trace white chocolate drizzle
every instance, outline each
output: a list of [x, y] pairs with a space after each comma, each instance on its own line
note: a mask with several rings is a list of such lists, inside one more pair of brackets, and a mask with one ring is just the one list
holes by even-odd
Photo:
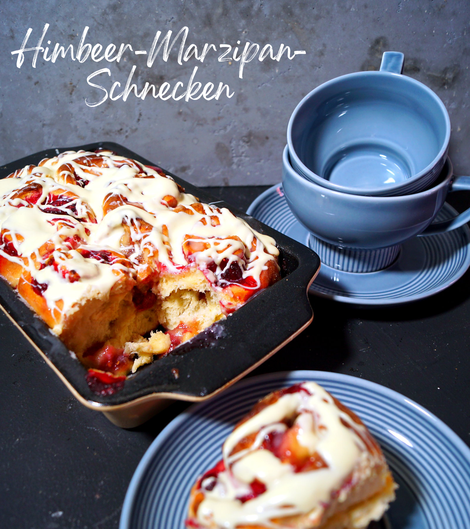
[[[341, 493], [345, 480], [374, 462], [377, 455], [368, 451], [362, 437], [365, 427], [354, 422], [348, 414], [337, 407], [331, 396], [320, 386], [312, 382], [304, 382], [298, 391], [285, 394], [238, 426], [225, 441], [223, 448], [224, 470], [217, 475], [208, 486], [203, 480], [201, 486], [205, 496], [197, 511], [197, 520], [205, 525], [228, 529], [234, 529], [239, 526], [252, 524], [264, 527], [279, 527], [272, 519], [296, 515], [320, 517], [331, 500], [332, 492], [336, 492], [341, 503], [346, 495]], [[287, 429], [286, 422], [294, 417], [298, 432], [297, 441], [308, 449], [310, 454], [318, 453], [326, 463], [326, 467], [296, 472], [292, 465], [277, 458], [275, 454], [267, 449], [260, 448], [263, 441], [270, 432], [283, 432]], [[261, 482], [267, 490], [247, 501], [240, 501], [254, 480]], [[249, 448], [231, 454], [241, 440], [255, 434], [255, 439]]]
[[[50, 308], [62, 300], [64, 314], [83, 296], [106, 295], [117, 281], [120, 271], [132, 277], [145, 265], [146, 255], [154, 256], [161, 268], [175, 273], [187, 266], [198, 266], [217, 289], [224, 287], [223, 271], [235, 261], [240, 267], [240, 281], [247, 277], [253, 277], [256, 284], [244, 288], [259, 289], [261, 274], [268, 262], [276, 258], [278, 251], [272, 238], [258, 233], [226, 209], [199, 203], [195, 197], [182, 191], [173, 179], [153, 168], [107, 151], [94, 152], [64, 152], [53, 158], [42, 160], [38, 166], [28, 166], [0, 181], [0, 255], [23, 266], [30, 274], [32, 279], [45, 287], [42, 293]], [[116, 252], [122, 259], [104, 260], [96, 257], [96, 251]], [[206, 243], [190, 255], [185, 252], [185, 243]], [[109, 198], [115, 201], [107, 210], [106, 205]], [[76, 249], [92, 251], [91, 257]]]

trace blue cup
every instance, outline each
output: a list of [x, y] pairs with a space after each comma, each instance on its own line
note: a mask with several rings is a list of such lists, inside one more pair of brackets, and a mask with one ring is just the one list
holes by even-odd
[[395, 260], [403, 242], [416, 236], [426, 236], [449, 231], [458, 228], [470, 220], [470, 207], [451, 221], [431, 224], [444, 203], [449, 192], [466, 190], [470, 191], [470, 177], [464, 176], [454, 177], [450, 159], [446, 158], [443, 169], [433, 185], [424, 191], [402, 196], [366, 196], [339, 192], [325, 187], [303, 177], [292, 167], [289, 150], [286, 146], [283, 155], [283, 172], [282, 185], [287, 202], [294, 215], [311, 233], [310, 244], [325, 264], [333, 268], [350, 272], [371, 272], [385, 268]]
[[350, 194], [380, 196], [403, 195], [418, 192], [430, 186], [440, 174], [447, 156], [451, 130], [450, 121], [446, 108], [436, 94], [422, 83], [401, 74], [404, 59], [403, 54], [396, 52], [386, 52], [383, 56], [380, 71], [357, 72], [339, 77], [323, 84], [312, 91], [297, 105], [288, 123], [287, 139], [292, 165], [300, 175], [325, 188]]

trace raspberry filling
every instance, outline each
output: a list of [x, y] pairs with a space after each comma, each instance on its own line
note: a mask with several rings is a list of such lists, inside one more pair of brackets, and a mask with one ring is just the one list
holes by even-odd
[[2, 234], [1, 236], [0, 234], [0, 249], [5, 253], [11, 256], [16, 257], [18, 256], [18, 253], [12, 241], [6, 240], [5, 239]]
[[151, 308], [155, 305], [157, 300], [157, 296], [150, 291], [144, 292], [140, 291], [138, 288], [134, 288], [132, 301], [137, 311], [142, 311], [147, 310]]
[[124, 349], [114, 347], [110, 345], [105, 345], [101, 344], [90, 348], [83, 354], [83, 361], [92, 369], [96, 369], [107, 372], [112, 376], [114, 375], [118, 376], [125, 375], [132, 368], [132, 362], [126, 353], [124, 353]]
[[125, 376], [121, 376], [117, 377], [101, 371], [90, 369], [86, 377], [87, 384], [94, 393], [101, 396], [107, 396], [112, 395], [121, 390], [124, 386], [126, 378]]
[[73, 176], [75, 177], [76, 184], [81, 187], [84, 188], [88, 185], [89, 181], [89, 180], [86, 179], [77, 175]]
[[46, 291], [48, 287], [48, 283], [39, 283], [36, 279], [32, 278], [30, 283], [33, 290], [38, 296], [42, 296], [45, 291]]
[[61, 195], [59, 196], [50, 194], [47, 197], [45, 204], [41, 208], [44, 212], [48, 213], [57, 214], [70, 214], [75, 217], [78, 215], [76, 207], [76, 199], [65, 195]]
[[[197, 485], [197, 489], [204, 489], [205, 491], [209, 491], [213, 490], [217, 482], [218, 475], [225, 470], [225, 464], [223, 459], [216, 464], [216, 466], [206, 472], [200, 479]], [[241, 502], [244, 503], [257, 497], [265, 492], [266, 488], [265, 484], [255, 478], [249, 485], [251, 491], [248, 493], [236, 498]]]
[[91, 258], [96, 260], [102, 263], [108, 264], [112, 264], [119, 258], [108, 250], [88, 250], [82, 248], [78, 250], [81, 255], [86, 258]]
[[249, 484], [251, 491], [252, 492], [237, 498], [240, 502], [244, 503], [257, 497], [262, 494], [266, 491], [266, 487], [264, 483], [263, 483], [257, 479], [256, 479]]

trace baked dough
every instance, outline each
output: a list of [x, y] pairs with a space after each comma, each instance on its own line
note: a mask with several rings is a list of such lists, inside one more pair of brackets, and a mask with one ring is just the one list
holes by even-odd
[[239, 308], [252, 296], [279, 279], [278, 252], [274, 239], [256, 232], [245, 222], [226, 209], [203, 203], [183, 190], [174, 180], [159, 169], [107, 151], [69, 151], [16, 171], [0, 182], [0, 274], [35, 312], [82, 362], [86, 367], [118, 376], [126, 376], [158, 355], [164, 354]]
[[231, 529], [365, 529], [373, 519], [379, 521], [395, 496], [395, 485], [381, 449], [361, 420], [318, 384], [311, 382], [304, 383], [274, 392], [258, 403], [253, 409], [235, 428], [223, 444], [223, 459], [212, 469], [207, 471], [191, 489], [187, 528]]

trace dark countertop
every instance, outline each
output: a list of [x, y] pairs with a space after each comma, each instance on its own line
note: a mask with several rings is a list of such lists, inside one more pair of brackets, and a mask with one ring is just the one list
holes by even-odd
[[[177, 403], [134, 430], [123, 430], [112, 424], [100, 413], [90, 410], [79, 404], [41, 357], [19, 333], [4, 315], [0, 312], [0, 336], [2, 340], [2, 368], [0, 372], [0, 528], [88, 529], [118, 528], [121, 509], [129, 482], [143, 454], [164, 426], [188, 405]], [[427, 299], [399, 306], [364, 308], [309, 296], [315, 315], [311, 326], [251, 374], [300, 369], [323, 370], [352, 375], [384, 385], [416, 401], [442, 420], [470, 446], [470, 277], [468, 273], [448, 289]], [[266, 188], [260, 187], [226, 187], [207, 189], [216, 197], [224, 200], [243, 210]]]

